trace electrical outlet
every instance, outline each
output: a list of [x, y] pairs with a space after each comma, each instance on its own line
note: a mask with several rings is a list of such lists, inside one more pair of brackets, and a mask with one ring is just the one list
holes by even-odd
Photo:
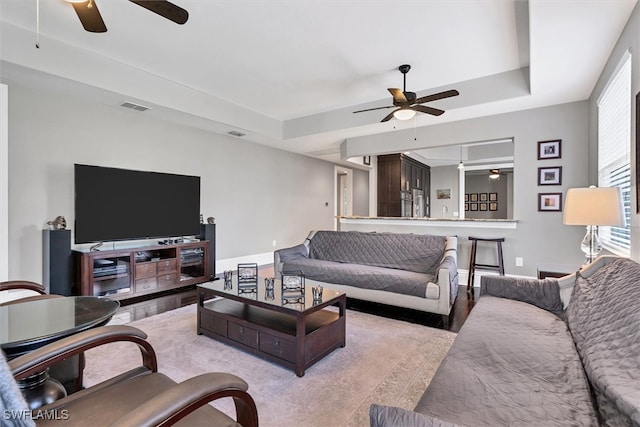
[[273, 240], [272, 242], [272, 246], [275, 247], [276, 245], [276, 240]]
[[521, 257], [516, 257], [515, 260], [515, 265], [518, 267], [522, 267], [523, 265], [523, 258]]

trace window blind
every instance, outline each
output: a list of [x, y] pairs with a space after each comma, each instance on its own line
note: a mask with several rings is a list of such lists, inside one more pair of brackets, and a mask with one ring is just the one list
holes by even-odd
[[597, 104], [598, 110], [598, 186], [603, 187], [621, 187], [627, 227], [610, 227], [600, 226], [599, 235], [603, 245], [609, 250], [620, 255], [629, 256], [630, 252], [631, 188], [630, 160], [631, 132], [631, 55], [627, 54], [616, 72], [603, 92]]

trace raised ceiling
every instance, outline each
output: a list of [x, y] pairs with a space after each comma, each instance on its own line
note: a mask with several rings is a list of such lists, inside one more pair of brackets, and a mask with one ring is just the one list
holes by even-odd
[[[55, 86], [69, 92], [117, 106], [127, 100], [153, 108], [143, 113], [223, 133], [234, 130], [247, 134], [242, 138], [291, 151], [337, 161], [338, 146], [344, 139], [394, 131], [394, 122], [378, 123], [387, 110], [352, 115], [354, 110], [391, 104], [387, 87], [402, 87], [402, 77], [396, 66], [407, 62], [413, 66], [407, 77], [407, 89], [423, 95], [455, 87], [461, 96], [428, 104], [448, 110], [442, 117], [419, 115], [410, 126], [426, 126], [436, 123], [587, 99], [637, 0], [516, 0], [438, 1], [392, 0], [346, 1], [282, 0], [278, 1], [202, 0], [173, 0], [190, 13], [187, 24], [176, 25], [126, 0], [96, 0], [109, 32], [98, 35], [84, 31], [71, 5], [62, 0], [40, 0], [40, 25], [36, 35], [36, 1], [0, 0], [0, 77], [7, 82]], [[38, 36], [40, 49], [34, 48]]]

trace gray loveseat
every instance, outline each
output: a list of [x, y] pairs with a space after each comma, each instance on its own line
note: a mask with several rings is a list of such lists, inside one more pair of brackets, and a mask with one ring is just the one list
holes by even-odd
[[302, 244], [274, 252], [274, 269], [277, 278], [284, 271], [302, 271], [308, 284], [319, 283], [336, 290], [345, 291], [347, 297], [414, 309], [442, 315], [446, 328], [448, 324], [448, 317], [457, 294], [458, 279], [457, 268], [457, 237], [393, 233], [322, 231], [312, 231]]
[[640, 264], [627, 259], [615, 257], [601, 257], [581, 271], [561, 279], [528, 279], [491, 276], [483, 276], [480, 297], [444, 360], [413, 411], [374, 404], [370, 409], [371, 426], [496, 426], [500, 425], [519, 426], [640, 426]]

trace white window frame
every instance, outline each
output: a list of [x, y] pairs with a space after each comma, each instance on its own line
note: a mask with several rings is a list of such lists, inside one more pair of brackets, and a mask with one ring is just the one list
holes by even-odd
[[[628, 50], [623, 56], [599, 97], [597, 101], [597, 114], [598, 128], [597, 132], [598, 150], [598, 186], [604, 187], [615, 186], [621, 187], [626, 221], [626, 227], [599, 226], [599, 235], [603, 248], [619, 256], [630, 256], [631, 236], [630, 232], [631, 220], [631, 152], [632, 96], [631, 54]], [[605, 114], [601, 113], [602, 104], [609, 105], [608, 101], [613, 100], [608, 97], [617, 95], [613, 90], [618, 91], [616, 100], [623, 101], [628, 101], [628, 104], [619, 104], [611, 107], [624, 112], [612, 114], [609, 110]], [[607, 126], [602, 121], [607, 120], [607, 116], [615, 120], [615, 126]], [[617, 136], [608, 133], [612, 128], [620, 132]], [[615, 156], [609, 157], [603, 155], [603, 153], [616, 153]], [[604, 142], [611, 143], [605, 147]], [[619, 81], [620, 77], [625, 80]]]

